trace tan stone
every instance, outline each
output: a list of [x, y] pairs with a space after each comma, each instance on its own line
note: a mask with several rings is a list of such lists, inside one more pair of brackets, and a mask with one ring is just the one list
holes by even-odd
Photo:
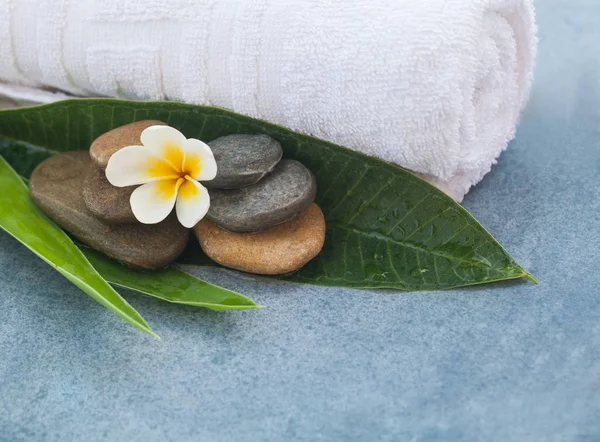
[[124, 147], [132, 145], [141, 145], [140, 136], [144, 129], [154, 125], [166, 125], [166, 123], [156, 120], [144, 120], [122, 126], [105, 133], [94, 140], [90, 148], [90, 155], [95, 164], [102, 168], [106, 168], [108, 161], [113, 154]]
[[201, 221], [194, 230], [203, 250], [209, 257], [223, 266], [251, 273], [269, 275], [286, 274], [300, 269], [320, 252], [324, 244], [326, 227], [324, 217], [319, 207], [313, 203], [310, 207], [294, 218], [284, 223], [256, 233], [238, 233], [226, 231], [206, 219]]

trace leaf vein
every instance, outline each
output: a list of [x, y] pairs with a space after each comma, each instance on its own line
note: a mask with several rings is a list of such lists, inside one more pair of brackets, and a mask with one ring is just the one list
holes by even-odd
[[357, 234], [374, 239], [386, 241], [409, 249], [419, 250], [425, 253], [438, 256], [445, 259], [478, 267], [487, 268], [491, 268], [480, 261], [474, 260], [470, 260], [454, 256], [442, 251], [428, 249], [419, 246], [413, 243], [409, 243], [404, 240], [398, 240], [383, 235], [377, 232], [371, 232], [362, 230], [355, 227], [346, 226], [337, 222], [333, 221], [329, 223], [330, 227], [334, 227], [344, 230], [351, 230]]
[[344, 196], [336, 206], [329, 212], [328, 219], [330, 219], [330, 218], [335, 211], [340, 207], [341, 207], [348, 197], [348, 196], [352, 194], [353, 190], [358, 186], [364, 177], [372, 167], [370, 166], [369, 165], [357, 180], [353, 186], [348, 190]]
[[388, 235], [400, 225], [415, 209], [429, 197], [429, 194], [426, 194], [424, 198], [423, 198], [414, 205], [409, 211], [405, 213], [405, 215], [392, 226], [386, 233]]

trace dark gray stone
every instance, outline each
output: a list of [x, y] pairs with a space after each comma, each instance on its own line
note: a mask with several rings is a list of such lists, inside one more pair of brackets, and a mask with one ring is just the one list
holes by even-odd
[[305, 166], [295, 160], [282, 160], [276, 167], [274, 171], [256, 184], [235, 190], [220, 190], [214, 189], [210, 191], [211, 205], [207, 215], [208, 219], [223, 228], [235, 232], [252, 232], [265, 229], [289, 220], [309, 207], [315, 198], [317, 189], [315, 177]]
[[165, 267], [175, 260], [185, 248], [189, 238], [188, 230], [181, 226], [174, 215], [161, 223], [154, 225], [133, 224], [117, 225], [106, 224], [97, 219], [88, 209], [83, 199], [82, 188], [84, 177], [91, 163], [89, 153], [81, 151], [58, 154], [41, 163], [32, 174], [30, 184], [32, 197], [41, 210], [61, 227], [92, 248], [133, 267], [152, 270]]
[[214, 154], [218, 169], [217, 175], [214, 180], [203, 182], [208, 188], [223, 189], [234, 189], [254, 184], [256, 183], [273, 170], [282, 157], [283, 153], [281, 145], [277, 141], [266, 135], [252, 135], [240, 134], [221, 137], [208, 143]]
[[92, 163], [88, 169], [83, 182], [82, 195], [85, 203], [90, 212], [105, 223], [116, 224], [129, 224], [138, 222], [131, 209], [130, 201], [130, 197], [137, 186], [123, 187], [123, 188], [112, 186], [106, 177], [105, 171]]

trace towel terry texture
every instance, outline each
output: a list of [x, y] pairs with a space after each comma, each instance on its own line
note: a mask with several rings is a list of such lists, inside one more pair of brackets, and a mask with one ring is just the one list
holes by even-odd
[[133, 99], [172, 100], [219, 106], [276, 123], [391, 161], [417, 172], [459, 201], [473, 184], [481, 180], [514, 135], [518, 118], [529, 93], [536, 48], [536, 36], [532, 0], [181, 0], [0, 0], [0, 92], [12, 97], [43, 102], [64, 98], [58, 91], [80, 96], [109, 96]]

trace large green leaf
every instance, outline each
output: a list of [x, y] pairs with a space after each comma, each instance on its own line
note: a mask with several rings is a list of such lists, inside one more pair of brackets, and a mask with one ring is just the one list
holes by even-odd
[[[168, 102], [137, 102], [107, 99], [82, 99], [65, 101], [48, 105], [0, 112], [0, 135], [34, 145], [23, 145], [22, 150], [31, 149], [41, 156], [57, 151], [86, 149], [97, 136], [118, 126], [143, 119], [158, 119], [181, 130], [186, 136], [208, 141], [223, 135], [238, 133], [257, 133], [268, 134], [281, 142], [285, 157], [300, 160], [316, 174], [318, 185], [317, 201], [326, 216], [327, 232], [325, 247], [319, 256], [298, 272], [280, 278], [290, 281], [333, 286], [388, 288], [411, 290], [443, 289], [526, 277], [533, 279], [468, 212], [443, 193], [412, 174], [394, 165], [288, 129], [221, 109]], [[186, 263], [213, 265], [197, 246], [188, 251], [182, 259]], [[14, 166], [26, 173], [29, 167], [15, 153]]]
[[30, 198], [28, 188], [0, 155], [0, 223], [0, 227], [9, 233], [96, 301], [136, 327], [154, 336], [158, 337], [134, 308], [130, 305], [102, 278], [77, 247], [65, 233], [41, 213]]
[[135, 270], [124, 266], [100, 253], [84, 248], [83, 252], [94, 267], [110, 283], [136, 291], [168, 302], [208, 308], [215, 311], [238, 310], [248, 310], [262, 307], [243, 295], [214, 285], [199, 279], [183, 271], [173, 268], [149, 272]]

